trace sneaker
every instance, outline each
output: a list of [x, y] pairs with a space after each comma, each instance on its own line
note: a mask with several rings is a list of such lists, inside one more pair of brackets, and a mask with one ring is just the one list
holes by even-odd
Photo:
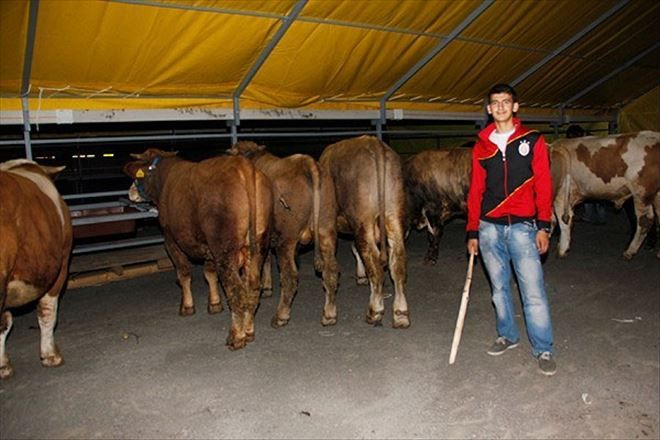
[[498, 337], [494, 343], [491, 347], [487, 352], [489, 355], [496, 356], [500, 355], [506, 351], [506, 350], [514, 348], [518, 346], [518, 342], [512, 342], [503, 337]]
[[553, 358], [551, 352], [542, 352], [538, 357], [538, 363], [541, 373], [547, 376], [553, 376], [556, 372], [556, 363]]

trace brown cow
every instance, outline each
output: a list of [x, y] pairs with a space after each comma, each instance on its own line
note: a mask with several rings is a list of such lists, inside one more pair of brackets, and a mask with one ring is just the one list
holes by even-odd
[[50, 179], [65, 168], [41, 166], [32, 161], [21, 159], [0, 163], [0, 379], [6, 379], [14, 373], [5, 348], [6, 338], [12, 326], [12, 315], [9, 309], [23, 305], [38, 299], [38, 321], [41, 332], [40, 355], [42, 366], [57, 367], [63, 363], [63, 359], [54, 340], [53, 333], [57, 319], [58, 297], [68, 277], [68, 266], [72, 244], [72, 227], [68, 208]]
[[[361, 136], [336, 143], [326, 147], [319, 160], [322, 176], [322, 206], [320, 224], [321, 245], [320, 250], [323, 260], [323, 280], [326, 296], [322, 324], [331, 325], [336, 323], [337, 315], [335, 300], [337, 281], [336, 261], [334, 256], [337, 232], [351, 234], [355, 237], [355, 246], [360, 257], [366, 267], [371, 292], [366, 320], [369, 324], [380, 325], [384, 312], [383, 289], [384, 273], [383, 266], [388, 263], [395, 290], [393, 309], [393, 328], [407, 328], [410, 324], [405, 288], [407, 273], [406, 251], [404, 245], [404, 237], [406, 213], [405, 196], [400, 158], [392, 149], [375, 137]], [[333, 240], [324, 244], [325, 236]]]
[[601, 137], [594, 136], [554, 141], [551, 147], [553, 181], [555, 189], [554, 211], [561, 233], [558, 251], [560, 257], [565, 257], [570, 247], [570, 230], [573, 222], [574, 206], [587, 199], [614, 201], [615, 207], [620, 208], [626, 199], [632, 197], [637, 218], [637, 226], [635, 235], [623, 255], [625, 259], [631, 259], [638, 251], [653, 223], [655, 206], [655, 216], [660, 215], [660, 133], [649, 131]]
[[460, 147], [426, 150], [418, 153], [411, 157], [404, 163], [403, 168], [406, 189], [408, 197], [408, 209], [412, 226], [418, 229], [427, 228], [429, 247], [424, 260], [426, 264], [436, 264], [439, 251], [439, 243], [445, 223], [454, 217], [466, 214], [466, 199], [470, 181], [471, 165], [471, 149]]
[[133, 157], [139, 159], [126, 165], [125, 172], [135, 180], [129, 192], [132, 201], [151, 200], [157, 207], [167, 249], [177, 271], [177, 277], [183, 291], [179, 314], [183, 316], [195, 314], [191, 285], [191, 260], [204, 261], [204, 275], [209, 284], [208, 313], [216, 313], [223, 311], [217, 284], [219, 278], [224, 289], [231, 312], [232, 323], [227, 342], [229, 349], [239, 349], [254, 340], [254, 316], [259, 298], [261, 266], [267, 253], [272, 211], [272, 194], [268, 178], [243, 157], [216, 157], [197, 163], [189, 162], [176, 157], [176, 153], [166, 152], [153, 148]]
[[[315, 268], [320, 271], [321, 265], [318, 249], [318, 231], [320, 196], [320, 173], [317, 163], [311, 156], [300, 154], [279, 158], [265, 151], [265, 147], [249, 141], [240, 141], [227, 151], [231, 154], [245, 156], [270, 179], [273, 186], [274, 208], [273, 244], [277, 257], [280, 275], [281, 289], [280, 300], [276, 312], [271, 321], [273, 327], [278, 328], [287, 324], [290, 318], [291, 304], [298, 287], [298, 269], [296, 263], [296, 253], [298, 245], [308, 245], [314, 238], [315, 246]], [[270, 256], [263, 267], [262, 281], [265, 295], [272, 290]]]

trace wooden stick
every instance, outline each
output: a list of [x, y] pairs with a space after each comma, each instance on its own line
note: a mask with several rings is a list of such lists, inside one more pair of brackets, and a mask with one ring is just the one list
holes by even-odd
[[449, 362], [450, 365], [454, 364], [463, 329], [469, 297], [469, 293], [472, 277], [475, 253], [471, 253], [470, 255], [467, 273], [462, 296], [460, 307], [453, 338], [450, 355]]

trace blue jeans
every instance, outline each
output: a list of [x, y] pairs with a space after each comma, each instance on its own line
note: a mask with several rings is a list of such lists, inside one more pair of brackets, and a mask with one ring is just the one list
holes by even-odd
[[482, 257], [490, 279], [492, 291], [492, 300], [496, 310], [496, 324], [498, 336], [501, 336], [512, 342], [517, 342], [520, 338], [515, 318], [511, 287], [511, 262], [515, 272], [520, 290], [527, 332], [532, 348], [532, 354], [537, 357], [544, 352], [554, 353], [553, 346], [553, 333], [549, 306], [544, 286], [544, 277], [539, 254], [535, 241], [537, 230], [535, 223], [527, 222], [510, 225], [502, 225], [481, 221], [479, 227], [479, 245]]

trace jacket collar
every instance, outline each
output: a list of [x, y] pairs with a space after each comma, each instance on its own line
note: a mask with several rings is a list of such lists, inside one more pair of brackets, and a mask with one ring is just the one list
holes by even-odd
[[[489, 137], [496, 129], [495, 122], [491, 123], [478, 133], [479, 138], [490, 143]], [[512, 138], [520, 136], [520, 132], [523, 128], [520, 119], [514, 117], [513, 120], [514, 128], [514, 132], [511, 136]]]

